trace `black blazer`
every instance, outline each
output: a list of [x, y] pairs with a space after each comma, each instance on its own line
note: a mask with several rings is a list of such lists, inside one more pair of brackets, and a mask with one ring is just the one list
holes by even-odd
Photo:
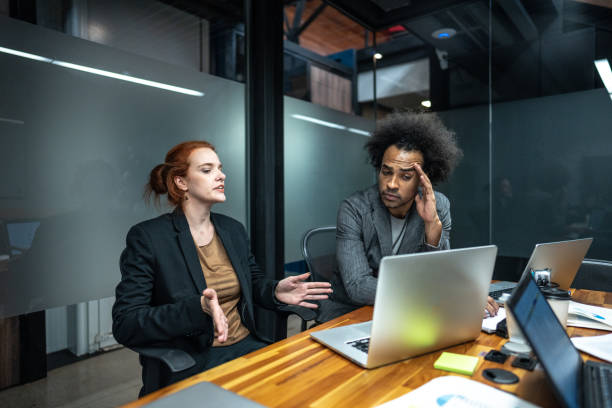
[[[158, 360], [141, 356], [144, 388], [140, 391], [142, 395], [201, 371], [205, 361], [206, 351], [214, 341], [213, 319], [202, 311], [200, 300], [206, 284], [193, 239], [185, 216], [179, 209], [171, 213], [137, 224], [129, 230], [126, 240], [126, 247], [120, 258], [121, 280], [116, 288], [116, 299], [112, 310], [113, 324], [113, 335], [118, 342], [128, 347], [147, 346], [177, 348], [189, 353], [196, 362], [196, 367], [172, 376]], [[238, 308], [243, 323], [253, 335], [257, 335], [254, 320], [254, 303], [269, 309], [275, 309], [274, 292], [277, 281], [265, 278], [250, 251], [248, 237], [242, 224], [232, 218], [219, 214], [211, 213], [211, 220], [237, 275], [241, 288], [241, 298]]]

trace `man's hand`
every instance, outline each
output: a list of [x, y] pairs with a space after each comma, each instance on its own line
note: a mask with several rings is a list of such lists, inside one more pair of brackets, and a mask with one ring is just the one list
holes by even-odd
[[317, 304], [306, 302], [309, 300], [323, 300], [328, 298], [328, 294], [332, 293], [331, 284], [328, 282], [303, 282], [310, 276], [310, 272], [301, 275], [293, 276], [281, 280], [276, 287], [275, 292], [276, 298], [281, 302], [292, 305], [296, 305], [311, 308], [318, 308]]
[[228, 320], [219, 304], [217, 294], [215, 290], [211, 288], [208, 288], [203, 291], [203, 295], [201, 298], [202, 309], [210, 313], [210, 314], [213, 319], [213, 323], [215, 332], [215, 336], [220, 343], [226, 342], [228, 335]]
[[499, 305], [497, 303], [493, 298], [489, 296], [487, 299], [487, 304], [485, 308], [484, 315], [485, 319], [487, 317], [491, 317], [496, 316], [499, 309]]
[[425, 234], [426, 240], [429, 245], [436, 246], [438, 245], [442, 232], [442, 224], [438, 216], [435, 195], [431, 182], [418, 163], [415, 163], [413, 167], [415, 168], [420, 179], [421, 195], [418, 194], [415, 196], [416, 208], [419, 215], [423, 220], [425, 225]]

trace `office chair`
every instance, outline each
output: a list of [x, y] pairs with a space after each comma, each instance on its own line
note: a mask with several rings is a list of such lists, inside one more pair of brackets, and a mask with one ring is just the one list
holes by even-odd
[[[163, 363], [170, 373], [174, 374], [191, 368], [196, 364], [195, 360], [186, 352], [180, 349], [174, 348], [157, 347], [154, 346], [150, 347], [128, 347], [137, 353], [142, 357], [146, 357], [158, 360]], [[278, 307], [278, 313], [286, 317], [291, 314], [295, 314], [299, 316], [303, 322], [302, 326], [305, 331], [305, 322], [315, 319], [316, 315], [315, 311], [304, 307], [291, 305], [283, 305]], [[272, 336], [267, 336], [264, 340], [271, 343], [275, 341]]]
[[[315, 281], [330, 281], [336, 267], [336, 226], [326, 226], [324, 227], [318, 227], [307, 231], [303, 236], [301, 247], [303, 256], [308, 268], [311, 273], [311, 278]], [[302, 331], [306, 330], [307, 321], [302, 320]]]
[[612, 262], [603, 260], [589, 259], [584, 259], [580, 268], [571, 286], [577, 289], [584, 289], [610, 292], [612, 289]]
[[182, 350], [174, 348], [148, 347], [131, 347], [132, 350], [143, 356], [159, 360], [165, 364], [169, 370], [173, 373], [179, 372], [193, 367], [196, 363], [194, 359], [186, 352]]

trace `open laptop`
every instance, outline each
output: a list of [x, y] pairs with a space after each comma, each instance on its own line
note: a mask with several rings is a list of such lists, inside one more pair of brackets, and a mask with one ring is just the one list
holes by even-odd
[[[569, 289], [592, 242], [593, 238], [580, 239], [547, 243], [540, 243], [536, 245], [525, 268], [522, 276], [529, 274], [533, 271], [549, 269], [550, 273], [550, 281], [559, 284], [560, 289]], [[490, 285], [489, 292], [489, 296], [498, 299], [502, 298], [504, 293], [511, 293], [517, 285], [517, 282], [501, 281]]]
[[480, 247], [402, 255], [385, 257], [381, 260], [372, 321], [318, 331], [311, 333], [311, 337], [362, 367], [372, 368], [391, 363], [475, 339], [480, 333], [484, 308], [498, 248], [492, 245]]
[[264, 406], [252, 401], [212, 383], [208, 382], [200, 382], [172, 394], [165, 396], [146, 405], [147, 408], [172, 408], [179, 407], [183, 408], [210, 407], [232, 407], [255, 408], [265, 408]]
[[573, 345], [562, 326], [531, 276], [528, 274], [523, 276], [512, 296], [506, 303], [521, 330], [541, 364], [553, 387], [554, 392], [559, 403], [566, 407], [612, 407], [612, 364], [589, 361], [584, 363], [578, 351]]

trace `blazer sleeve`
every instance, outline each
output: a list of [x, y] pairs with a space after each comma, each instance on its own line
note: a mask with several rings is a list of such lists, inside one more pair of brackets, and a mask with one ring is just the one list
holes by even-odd
[[369, 265], [367, 258], [365, 246], [363, 239], [363, 219], [361, 214], [350, 202], [345, 200], [341, 205], [338, 212], [336, 242], [338, 270], [347, 294], [353, 303], [363, 305], [365, 304], [370, 305], [374, 303], [377, 283], [377, 279], [374, 275], [374, 271]]
[[436, 246], [429, 245], [428, 243], [424, 242], [424, 250], [428, 251], [445, 250], [450, 249], [450, 234], [452, 225], [450, 207], [450, 202], [446, 196], [440, 193], [436, 192], [436, 203], [438, 216], [442, 224], [442, 233], [438, 245]]
[[121, 256], [120, 260], [121, 280], [116, 288], [116, 299], [112, 310], [113, 324], [113, 334], [117, 341], [125, 346], [132, 347], [167, 341], [183, 336], [199, 336], [207, 333], [211, 339], [214, 335], [212, 318], [201, 310], [200, 295], [189, 296], [174, 303], [152, 306], [152, 302], [157, 264], [151, 238], [143, 228], [137, 225], [131, 228], [126, 239], [126, 247]]

